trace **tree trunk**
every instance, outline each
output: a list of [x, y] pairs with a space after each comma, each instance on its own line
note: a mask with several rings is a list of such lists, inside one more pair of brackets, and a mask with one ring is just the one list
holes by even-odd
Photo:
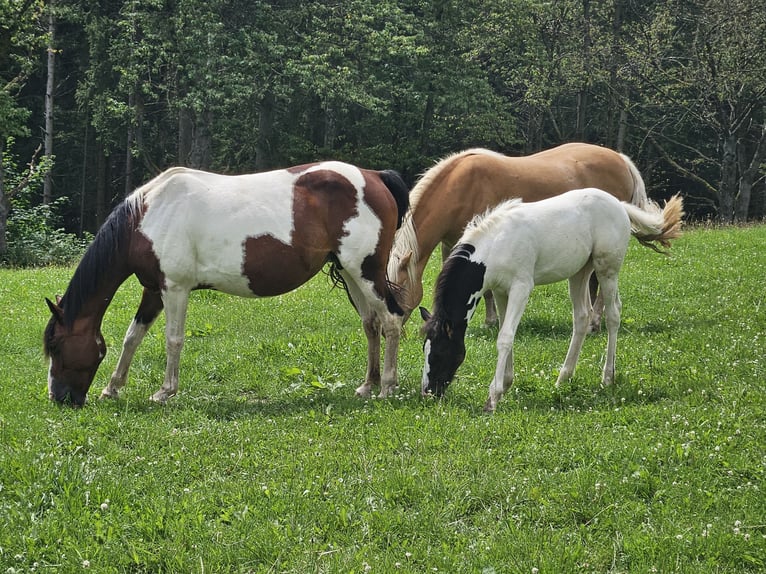
[[[612, 57], [609, 64], [609, 107], [607, 115], [606, 142], [607, 147], [613, 148], [622, 151], [622, 146], [624, 142], [626, 114], [622, 108], [622, 89], [618, 74], [618, 69], [623, 62], [618, 57], [621, 38], [622, 12], [622, 0], [615, 0], [611, 34], [611, 45]], [[615, 132], [615, 120], [617, 125]]]
[[743, 221], [747, 220], [749, 213], [753, 185], [759, 173], [760, 167], [766, 158], [766, 124], [762, 129], [760, 137], [749, 163], [743, 155], [745, 150], [743, 145], [738, 149], [741, 168], [740, 169], [739, 191], [736, 198], [734, 214], [735, 221]]
[[5, 143], [4, 139], [0, 137], [0, 256], [5, 254], [7, 250], [7, 241], [6, 237], [7, 221], [10, 206], [9, 201], [6, 195], [5, 188], [4, 167], [1, 159], [4, 154]]
[[324, 107], [324, 124], [323, 147], [328, 150], [334, 150], [337, 131], [337, 126], [335, 109], [333, 105], [327, 102]]
[[427, 96], [421, 122], [419, 138], [419, 147], [421, 151], [421, 154], [427, 157], [430, 156], [430, 148], [431, 134], [435, 105], [432, 87], [433, 85], [429, 83], [429, 92]]
[[82, 162], [81, 168], [82, 172], [81, 178], [80, 201], [79, 210], [80, 216], [79, 231], [78, 235], [82, 237], [85, 230], [86, 210], [87, 200], [86, 202], [87, 176], [89, 141], [89, 128], [90, 120], [89, 115], [86, 114], [84, 130]]
[[[134, 167], [133, 149], [135, 140], [135, 116], [129, 119], [127, 131], [125, 161], [125, 170], [124, 195], [127, 197], [132, 190], [132, 175]], [[135, 89], [130, 94], [128, 98], [128, 107], [131, 111], [135, 109]]]
[[269, 168], [273, 166], [272, 150], [271, 144], [273, 135], [275, 100], [273, 92], [267, 90], [261, 101], [259, 109], [259, 119], [256, 146], [255, 171], [261, 171]]
[[735, 133], [728, 133], [723, 140], [723, 147], [721, 167], [721, 178], [719, 192], [719, 219], [725, 223], [732, 223], [734, 215], [734, 203], [736, 190], [737, 176], [737, 164], [736, 160], [737, 148], [737, 138]]
[[590, 0], [582, 0], [583, 12], [583, 82], [580, 90], [577, 95], [576, 137], [583, 142], [587, 140], [586, 129], [590, 82], [591, 68], [591, 46], [590, 13]]
[[197, 169], [205, 170], [209, 169], [212, 162], [212, 136], [211, 132], [212, 116], [211, 112], [206, 111], [199, 115], [194, 115], [193, 130], [193, 136], [192, 138], [188, 166]]
[[212, 136], [211, 131], [212, 115], [209, 111], [198, 115], [191, 108], [182, 108], [179, 113], [178, 161], [179, 165], [205, 170], [210, 168], [212, 161]]
[[178, 142], [177, 163], [181, 166], [189, 166], [189, 157], [191, 153], [192, 144], [193, 124], [190, 110], [184, 107], [179, 110], [178, 125]]
[[614, 148], [619, 152], [623, 152], [625, 147], [625, 141], [627, 132], [628, 122], [628, 114], [625, 109], [621, 109], [619, 114], [618, 127], [617, 137]]
[[106, 157], [103, 148], [98, 151], [96, 181], [96, 194], [95, 203], [96, 229], [100, 228], [106, 218], [107, 210], [106, 200], [107, 192], [107, 174], [108, 158]]
[[[47, 77], [45, 99], [45, 125], [44, 148], [44, 155], [50, 161], [53, 155], [53, 114], [54, 98], [55, 54], [54, 42], [55, 34], [55, 20], [53, 9], [55, 2], [51, 1], [49, 8], [48, 21], [49, 42], [47, 53]], [[43, 204], [49, 204], [52, 200], [52, 170], [50, 166], [45, 175], [43, 187]]]

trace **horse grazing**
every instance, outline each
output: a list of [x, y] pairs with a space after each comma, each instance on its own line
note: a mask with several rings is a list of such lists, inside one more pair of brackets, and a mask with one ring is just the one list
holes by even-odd
[[[402, 301], [405, 321], [422, 300], [423, 292], [422, 279], [425, 268], [434, 249], [441, 243], [444, 260], [472, 218], [507, 199], [518, 198], [527, 203], [542, 200], [576, 188], [598, 187], [623, 200], [643, 208], [648, 202], [644, 183], [638, 170], [627, 156], [599, 146], [582, 143], [569, 143], [528, 156], [510, 157], [484, 149], [470, 149], [445, 158], [427, 171], [417, 183], [410, 194], [410, 212], [395, 237], [394, 246], [388, 265], [388, 275], [403, 289]], [[491, 292], [485, 295], [486, 324], [493, 324], [497, 321]], [[600, 329], [602, 302], [593, 308], [592, 327]]]
[[[82, 258], [62, 298], [46, 300], [52, 314], [44, 333], [44, 350], [50, 361], [48, 384], [50, 398], [60, 403], [70, 399], [74, 406], [83, 406], [90, 386], [107, 350], [100, 328], [106, 310], [119, 286], [134, 273], [143, 287], [143, 294], [136, 314], [126, 334], [117, 366], [100, 397], [115, 397], [126, 382], [130, 361], [147, 331], [164, 307], [167, 362], [163, 386], [150, 398], [161, 403], [177, 393], [186, 313], [190, 291], [205, 288], [245, 297], [267, 297], [284, 293], [303, 285], [329, 262], [331, 274], [343, 285], [361, 317], [368, 343], [367, 377], [357, 393], [369, 395], [373, 386], [380, 384], [382, 397], [390, 393], [397, 383], [396, 361], [402, 312], [386, 276], [386, 263], [396, 230], [408, 206], [408, 188], [395, 171], [371, 171], [340, 162], [329, 161], [256, 174], [229, 176], [176, 167], [169, 169], [133, 192], [111, 213]], [[382, 380], [380, 370], [381, 329], [388, 342]]]
[[679, 236], [683, 206], [680, 196], [672, 197], [661, 211], [655, 204], [648, 211], [619, 200], [602, 190], [590, 188], [573, 191], [535, 203], [525, 204], [518, 200], [510, 200], [472, 221], [445, 263], [437, 279], [433, 314], [422, 308], [425, 360], [422, 378], [422, 393], [442, 396], [465, 357], [464, 339], [468, 323], [483, 293], [489, 289], [494, 291], [498, 307], [500, 326], [497, 341], [498, 361], [484, 411], [492, 412], [513, 379], [513, 344], [519, 321], [534, 286], [568, 279], [573, 311], [573, 332], [567, 355], [556, 382], [556, 386], [572, 377], [588, 327], [589, 313], [588, 279], [594, 271], [603, 292], [608, 339], [602, 384], [609, 385], [614, 381], [617, 332], [620, 324], [621, 301], [618, 294], [617, 279], [632, 233], [641, 243], [659, 251], [657, 244], [669, 248], [670, 240]]

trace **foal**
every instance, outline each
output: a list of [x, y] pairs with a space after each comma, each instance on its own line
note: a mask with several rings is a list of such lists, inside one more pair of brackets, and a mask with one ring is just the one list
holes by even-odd
[[468, 323], [483, 293], [490, 288], [495, 294], [500, 322], [497, 344], [498, 361], [484, 410], [491, 413], [513, 380], [513, 344], [519, 321], [534, 286], [568, 279], [573, 311], [573, 333], [568, 352], [556, 384], [569, 379], [573, 374], [588, 327], [590, 304], [588, 284], [591, 273], [595, 272], [604, 295], [608, 341], [602, 381], [605, 386], [614, 382], [616, 345], [621, 308], [617, 285], [617, 278], [632, 234], [643, 244], [658, 250], [656, 243], [669, 248], [669, 241], [679, 236], [683, 211], [681, 197], [674, 196], [662, 210], [655, 206], [643, 209], [619, 200], [594, 187], [572, 191], [543, 201], [526, 204], [518, 200], [507, 201], [471, 222], [448, 258], [437, 280], [433, 316], [422, 308], [425, 360], [422, 378], [422, 393], [442, 396], [465, 357], [464, 339]]

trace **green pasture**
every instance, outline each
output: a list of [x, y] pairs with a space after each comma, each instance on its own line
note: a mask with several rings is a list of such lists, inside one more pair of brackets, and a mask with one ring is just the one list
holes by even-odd
[[[163, 406], [147, 401], [162, 381], [165, 357], [162, 320], [153, 328], [136, 357], [129, 382], [118, 401], [96, 400], [116, 362], [122, 337], [137, 305], [139, 290], [134, 279], [121, 288], [102, 327], [110, 350], [82, 410], [63, 408], [48, 402], [41, 338], [49, 313], [42, 298], [63, 292], [74, 269], [0, 270], [0, 572], [233, 573], [567, 573], [756, 573], [766, 569], [766, 225], [743, 228], [692, 228], [674, 244], [672, 258], [663, 257], [632, 242], [620, 283], [624, 311], [617, 352], [617, 385], [603, 390], [599, 385], [606, 334], [587, 338], [575, 379], [556, 390], [553, 383], [569, 342], [571, 310], [564, 283], [535, 290], [522, 320], [515, 349], [516, 383], [492, 417], [481, 413], [495, 362], [495, 330], [482, 326], [482, 307], [469, 328], [466, 360], [444, 400], [422, 399], [419, 393], [422, 359], [419, 318], [408, 323], [400, 355], [400, 390], [395, 398], [360, 400], [353, 393], [364, 377], [366, 345], [360, 322], [345, 296], [322, 274], [294, 293], [266, 300], [243, 300], [213, 292], [194, 292], [189, 312], [179, 395]], [[430, 293], [438, 263], [431, 263], [425, 292]]]

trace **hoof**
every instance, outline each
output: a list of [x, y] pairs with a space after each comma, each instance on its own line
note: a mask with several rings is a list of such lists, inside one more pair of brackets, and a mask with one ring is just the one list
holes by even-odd
[[175, 393], [168, 394], [163, 391], [158, 391], [150, 397], [150, 401], [160, 404], [165, 404], [169, 398], [175, 396]]
[[493, 414], [495, 411], [495, 405], [493, 405], [491, 399], [488, 399], [485, 404], [483, 408], [483, 412], [487, 414]]
[[371, 397], [371, 389], [370, 387], [366, 385], [362, 385], [356, 389], [355, 394], [357, 397], [364, 398], [366, 399]]
[[118, 391], [109, 390], [108, 388], [104, 388], [101, 393], [99, 397], [99, 400], [110, 399], [117, 399], [118, 397]]
[[395, 394], [398, 389], [398, 385], [388, 386], [390, 387], [381, 388], [378, 398], [382, 399], [387, 398]]

